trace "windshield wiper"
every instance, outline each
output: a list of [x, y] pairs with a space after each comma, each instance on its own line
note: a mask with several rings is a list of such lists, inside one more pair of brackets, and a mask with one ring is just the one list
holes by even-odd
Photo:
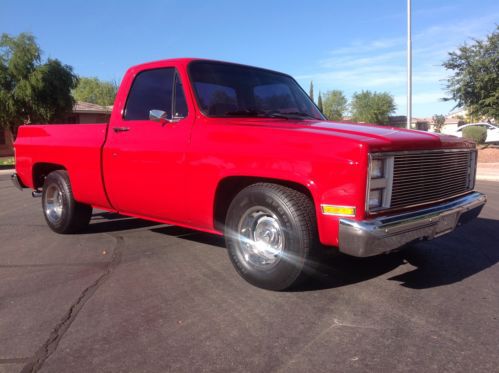
[[233, 116], [249, 116], [253, 117], [258, 116], [264, 113], [253, 110], [236, 110], [238, 111], [233, 111], [225, 112], [224, 115]]
[[285, 113], [278, 113], [282, 115], [296, 116], [304, 118], [317, 119], [319, 119], [310, 114], [303, 112], [289, 112]]
[[266, 112], [247, 109], [249, 110], [241, 110], [226, 112], [225, 115], [230, 116], [241, 116], [267, 118], [279, 118], [288, 120], [291, 119], [303, 118], [319, 119], [307, 113], [303, 112], [285, 112], [287, 113], [279, 112]]
[[239, 111], [234, 111], [226, 112], [225, 115], [232, 116], [239, 116], [267, 118], [277, 118], [288, 119], [290, 118], [280, 113], [269, 113], [253, 110], [237, 110]]
[[288, 120], [291, 119], [286, 115], [281, 113], [277, 113], [277, 112], [275, 113], [269, 113], [265, 115], [266, 117], [275, 118], [280, 118]]

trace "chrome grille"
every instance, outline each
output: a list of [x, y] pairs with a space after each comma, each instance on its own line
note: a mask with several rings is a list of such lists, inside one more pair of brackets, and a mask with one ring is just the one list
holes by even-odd
[[445, 199], [465, 193], [473, 188], [473, 184], [470, 180], [470, 166], [472, 162], [472, 152], [468, 150], [461, 150], [449, 151], [441, 150], [439, 151], [417, 152], [408, 152], [394, 155], [393, 181], [390, 208], [396, 208], [407, 207]]

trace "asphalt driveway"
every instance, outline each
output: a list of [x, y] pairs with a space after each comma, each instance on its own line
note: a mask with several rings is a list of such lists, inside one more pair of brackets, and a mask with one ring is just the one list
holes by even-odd
[[13, 188], [7, 175], [0, 177], [0, 372], [110, 372], [277, 371], [281, 372], [382, 371], [454, 372], [497, 371], [499, 361], [499, 182], [478, 182], [477, 189], [488, 194], [489, 202], [478, 219], [451, 234], [429, 242], [418, 243], [401, 252], [368, 259], [329, 256], [313, 281], [295, 292], [279, 293], [257, 289], [244, 282], [233, 270], [219, 237], [106, 213], [96, 213], [89, 231], [82, 235], [63, 236], [52, 233], [45, 224], [38, 199], [32, 199], [29, 191], [20, 192]]

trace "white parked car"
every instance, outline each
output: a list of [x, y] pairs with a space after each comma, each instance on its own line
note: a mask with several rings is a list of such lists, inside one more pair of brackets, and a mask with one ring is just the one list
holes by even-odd
[[461, 126], [451, 134], [460, 137], [464, 136], [463, 135], [463, 129], [469, 127], [485, 127], [487, 131], [486, 143], [499, 143], [499, 127], [497, 127], [491, 124], [487, 123], [472, 123], [470, 124], [466, 124]]

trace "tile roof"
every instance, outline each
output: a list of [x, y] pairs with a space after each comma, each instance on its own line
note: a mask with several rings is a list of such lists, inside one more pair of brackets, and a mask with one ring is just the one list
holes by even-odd
[[73, 113], [85, 113], [106, 114], [110, 114], [112, 110], [112, 106], [103, 106], [91, 103], [84, 102], [80, 101], [77, 101], [73, 107]]

